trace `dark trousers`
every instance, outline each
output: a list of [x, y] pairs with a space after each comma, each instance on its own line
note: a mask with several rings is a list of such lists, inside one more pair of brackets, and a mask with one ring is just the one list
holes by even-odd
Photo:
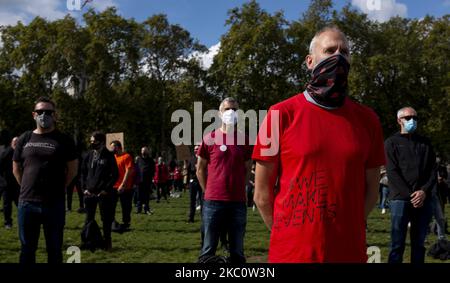
[[203, 193], [200, 185], [198, 181], [197, 180], [193, 180], [193, 181], [189, 183], [190, 201], [190, 205], [188, 221], [193, 222], [196, 210], [197, 199], [199, 198], [200, 200], [200, 205], [202, 205], [203, 199]]
[[247, 185], [246, 186], [247, 203], [247, 207], [253, 207], [254, 204], [253, 200], [254, 190], [254, 186], [253, 186], [249, 184]]
[[157, 201], [159, 202], [161, 198], [162, 195], [166, 201], [167, 199], [168, 191], [168, 182], [165, 183], [160, 183], [156, 184], [157, 192]]
[[21, 244], [20, 263], [35, 263], [35, 256], [38, 245], [41, 225], [43, 225], [46, 244], [46, 248], [48, 256], [48, 263], [62, 263], [63, 259], [62, 252], [63, 236], [65, 221], [65, 207], [64, 200], [50, 205], [45, 205], [41, 203], [33, 202], [20, 202], [18, 208], [18, 216], [19, 236]]
[[18, 205], [18, 199], [20, 187], [8, 187], [3, 190], [2, 196], [3, 194], [3, 203], [4, 223], [6, 225], [12, 225], [12, 210], [13, 202], [17, 207]]
[[174, 180], [174, 191], [178, 192], [182, 192], [183, 188], [183, 180], [181, 179], [177, 179], [179, 180]]
[[76, 188], [79, 200], [79, 206], [80, 208], [84, 208], [84, 199], [83, 201], [84, 196], [83, 192], [81, 188], [81, 184], [78, 182], [78, 178], [77, 176], [67, 188], [66, 192], [67, 202], [67, 208], [68, 210], [72, 210], [72, 206], [73, 192], [74, 188]]
[[150, 210], [150, 205], [149, 205], [151, 190], [153, 189], [151, 188], [152, 184], [150, 183], [146, 183], [142, 182], [142, 183], [138, 185], [137, 202], [137, 209], [140, 213], [143, 207], [145, 212], [146, 212]]
[[405, 244], [408, 228], [408, 222], [411, 222], [410, 234], [411, 246], [411, 263], [424, 263], [426, 250], [424, 246], [425, 239], [427, 234], [428, 226], [430, 222], [432, 213], [431, 196], [427, 196], [423, 206], [420, 208], [414, 208], [410, 201], [398, 200], [390, 200], [391, 220], [391, 248], [388, 261], [390, 263], [402, 263], [403, 259], [403, 255], [405, 248]]
[[111, 224], [114, 220], [113, 207], [113, 203], [112, 194], [110, 194], [98, 197], [99, 196], [85, 196], [84, 200], [85, 204], [86, 214], [86, 218], [85, 222], [86, 224], [91, 221], [95, 219], [96, 209], [98, 203], [103, 229], [103, 236], [105, 240], [111, 240]]
[[117, 203], [120, 200], [122, 211], [122, 220], [123, 224], [130, 224], [131, 220], [132, 202], [133, 194], [133, 190], [124, 190], [120, 195], [116, 189], [114, 189], [112, 194], [112, 198], [113, 222], [115, 218], [115, 214]]

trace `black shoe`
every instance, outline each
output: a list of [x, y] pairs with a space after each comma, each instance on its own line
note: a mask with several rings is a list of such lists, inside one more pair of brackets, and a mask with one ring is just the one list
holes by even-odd
[[12, 228], [12, 224], [5, 224], [5, 226], [4, 226], [6, 230], [11, 230]]
[[81, 214], [82, 213], [86, 213], [86, 209], [82, 207], [81, 207], [76, 211]]
[[124, 232], [132, 230], [130, 228], [130, 224], [126, 223], [128, 224], [122, 223], [124, 224], [120, 224], [120, 229], [123, 233]]

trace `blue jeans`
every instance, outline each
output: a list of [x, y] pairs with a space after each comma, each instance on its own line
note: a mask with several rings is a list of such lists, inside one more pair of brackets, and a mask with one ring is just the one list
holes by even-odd
[[65, 205], [64, 200], [50, 205], [46, 205], [36, 202], [20, 202], [18, 208], [18, 217], [19, 237], [21, 242], [20, 263], [35, 263], [35, 256], [38, 245], [38, 242], [40, 234], [41, 224], [43, 225], [46, 244], [46, 249], [48, 256], [48, 263], [62, 263], [62, 254], [63, 234], [65, 222]]
[[387, 204], [387, 200], [389, 193], [389, 188], [387, 186], [383, 185], [381, 185], [380, 192], [381, 193], [380, 198], [380, 207], [381, 209], [386, 208], [388, 208]]
[[202, 227], [204, 234], [204, 238], [200, 256], [200, 258], [207, 256], [211, 256], [215, 255], [219, 239], [224, 227], [225, 227], [229, 237], [229, 241], [230, 261], [233, 263], [245, 263], [244, 248], [244, 240], [247, 218], [247, 210], [245, 202], [239, 202], [217, 201], [206, 200], [203, 202], [202, 219]]
[[408, 227], [408, 222], [411, 222], [410, 234], [411, 246], [411, 263], [424, 263], [426, 250], [424, 244], [427, 233], [429, 223], [430, 223], [432, 211], [431, 196], [428, 196], [425, 201], [423, 207], [415, 209], [409, 201], [399, 200], [390, 200], [391, 222], [391, 248], [388, 261], [390, 263], [402, 263], [403, 259], [403, 255], [405, 248], [405, 243]]

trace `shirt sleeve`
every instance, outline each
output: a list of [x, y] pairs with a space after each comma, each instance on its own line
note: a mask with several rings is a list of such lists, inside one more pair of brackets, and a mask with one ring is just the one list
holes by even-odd
[[423, 171], [422, 174], [424, 174], [425, 178], [425, 182], [423, 185], [419, 184], [420, 188], [424, 190], [427, 194], [429, 194], [436, 183], [437, 175], [437, 165], [435, 161], [436, 160], [436, 156], [430, 141], [427, 141], [427, 149], [425, 157], [425, 166]]
[[252, 158], [256, 160], [272, 162], [278, 162], [279, 158], [280, 144], [280, 130], [281, 120], [280, 111], [271, 107], [269, 110], [260, 127], [253, 150]]
[[386, 152], [386, 156], [387, 160], [386, 169], [388, 181], [390, 188], [395, 188], [400, 191], [409, 191], [409, 186], [404, 179], [401, 173], [401, 170], [395, 153], [395, 149], [390, 139], [385, 141]]
[[371, 147], [369, 151], [369, 155], [366, 164], [366, 169], [374, 168], [379, 167], [386, 164], [383, 133], [382, 129], [381, 124], [377, 115], [373, 112], [372, 118], [373, 124], [369, 130], [372, 129], [372, 139]]
[[208, 138], [205, 136], [202, 141], [202, 142], [198, 151], [198, 154], [200, 157], [209, 161], [210, 159], [209, 150], [209, 146], [205, 143], [205, 139]]
[[127, 154], [125, 159], [124, 161], [126, 169], [128, 169], [129, 170], [134, 168], [134, 164], [132, 156], [129, 154]]

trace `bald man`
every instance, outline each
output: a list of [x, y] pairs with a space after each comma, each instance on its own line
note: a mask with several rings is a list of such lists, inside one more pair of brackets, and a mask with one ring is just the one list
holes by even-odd
[[343, 33], [335, 27], [326, 27], [315, 35], [310, 44], [310, 51], [306, 58], [306, 65], [312, 73], [312, 78], [303, 92], [272, 106], [260, 128], [252, 156], [256, 163], [254, 200], [271, 234], [268, 262], [300, 262], [304, 263], [327, 262], [367, 262], [365, 228], [367, 216], [377, 202], [380, 171], [380, 166], [385, 164], [382, 129], [378, 117], [371, 109], [351, 100], [348, 96], [348, 75], [350, 67], [350, 58], [348, 41]]

